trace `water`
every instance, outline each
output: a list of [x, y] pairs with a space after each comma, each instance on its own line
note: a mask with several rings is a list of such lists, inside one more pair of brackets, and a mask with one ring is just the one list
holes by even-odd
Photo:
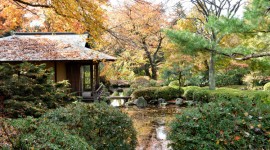
[[114, 107], [117, 107], [125, 105], [124, 104], [124, 99], [112, 99], [110, 105]]
[[[125, 102], [124, 99], [112, 99], [110, 104], [111, 106], [116, 107], [123, 106]], [[123, 92], [119, 92], [119, 96], [123, 96]]]
[[166, 140], [167, 138], [167, 134], [165, 130], [165, 126], [160, 126], [156, 128], [156, 138], [159, 140]]

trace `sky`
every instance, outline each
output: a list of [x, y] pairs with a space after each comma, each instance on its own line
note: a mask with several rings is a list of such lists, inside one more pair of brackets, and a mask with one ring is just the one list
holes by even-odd
[[[163, 3], [161, 4], [166, 4], [166, 9], [168, 14], [173, 11], [173, 7], [180, 1], [181, 1], [182, 4], [185, 11], [186, 12], [190, 11], [191, 9], [194, 5], [190, 2], [191, 0], [147, 0], [147, 1], [158, 4]], [[116, 7], [118, 6], [122, 4], [122, 3], [126, 1], [126, 2], [130, 2], [132, 0], [110, 0], [111, 5]], [[244, 6], [240, 7], [238, 13], [237, 12], [236, 17], [242, 17], [243, 15], [243, 11], [244, 7], [242, 7]], [[234, 3], [237, 1], [235, 0], [231, 1]], [[245, 2], [248, 0], [242, 0]]]

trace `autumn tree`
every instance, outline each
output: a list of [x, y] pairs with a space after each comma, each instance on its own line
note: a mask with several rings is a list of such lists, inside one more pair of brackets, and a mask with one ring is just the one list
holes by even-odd
[[[195, 31], [191, 29], [187, 30], [168, 30], [167, 33], [168, 37], [175, 43], [181, 47], [182, 51], [190, 54], [192, 53], [196, 53], [200, 51], [204, 51], [210, 53], [209, 64], [209, 89], [215, 89], [215, 62], [217, 58], [216, 54], [239, 60], [243, 60], [260, 57], [266, 56], [270, 56], [270, 53], [261, 51], [257, 54], [254, 53], [259, 49], [255, 47], [250, 47], [241, 41], [237, 44], [233, 46], [226, 45], [225, 47], [222, 43], [222, 40], [232, 35], [242, 36], [251, 33], [259, 33], [258, 28], [267, 28], [268, 18], [267, 14], [265, 13], [268, 7], [270, 2], [265, 0], [254, 0], [244, 9], [246, 9], [244, 17], [241, 18], [236, 16], [239, 12], [239, 8], [244, 4], [245, 0], [239, 0], [235, 1], [231, 0], [194, 0], [190, 2], [194, 5], [194, 9], [202, 15], [195, 16], [188, 18], [189, 17], [183, 18], [187, 20], [192, 20], [196, 26], [196, 30]], [[257, 16], [255, 20], [255, 16]]]
[[165, 34], [161, 30], [167, 26], [167, 22], [164, 11], [161, 5], [157, 4], [153, 4], [149, 2], [145, 1], [137, 1], [133, 3], [127, 3], [122, 7], [112, 12], [110, 16], [111, 18], [109, 30], [112, 36], [122, 48], [124, 50], [132, 50], [137, 52], [135, 53], [143, 53], [146, 60], [145, 64], [143, 65], [145, 74], [146, 75], [153, 79], [157, 79], [158, 73], [158, 65], [162, 60], [162, 47], [164, 43]]
[[[16, 4], [16, 6], [28, 11], [31, 11], [31, 8], [37, 8], [44, 9], [46, 16], [47, 21], [45, 25], [50, 25], [47, 27], [47, 31], [54, 31], [52, 32], [61, 31], [69, 31], [78, 33], [85, 32], [89, 32], [91, 38], [97, 40], [95, 39], [99, 39], [101, 34], [105, 31], [106, 27], [104, 26], [104, 22], [106, 18], [104, 14], [104, 10], [102, 7], [106, 5], [108, 0], [94, 0], [96, 1], [83, 0], [77, 1], [79, 0], [8, 0], [12, 5]], [[2, 0], [1, 5], [0, 10], [2, 6]], [[8, 20], [12, 20], [10, 17]], [[16, 11], [11, 12], [15, 13]], [[3, 6], [6, 7], [8, 6]]]
[[0, 7], [0, 35], [3, 35], [7, 33], [12, 30], [14, 30], [19, 27], [22, 23], [23, 20], [21, 19], [24, 17], [22, 17], [25, 12], [21, 9], [20, 10], [20, 6], [14, 2], [7, 0], [1, 0]]

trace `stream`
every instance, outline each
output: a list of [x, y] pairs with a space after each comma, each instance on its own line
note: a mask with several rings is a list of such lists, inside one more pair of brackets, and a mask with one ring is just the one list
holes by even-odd
[[180, 114], [183, 108], [179, 107], [175, 105], [170, 105], [165, 107], [157, 106], [149, 106], [145, 108], [138, 108], [135, 106], [130, 107], [126, 108], [120, 108], [122, 111], [126, 113], [132, 118], [134, 126], [137, 132], [138, 145], [136, 149], [137, 150], [170, 150], [172, 149], [168, 146], [170, 142], [167, 138], [169, 129], [169, 125], [170, 123], [174, 118], [175, 114]]

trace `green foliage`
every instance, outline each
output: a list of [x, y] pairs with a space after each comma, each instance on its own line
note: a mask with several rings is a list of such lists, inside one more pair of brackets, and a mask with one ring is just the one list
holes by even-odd
[[269, 141], [270, 137], [269, 133], [270, 129], [270, 105], [263, 103], [260, 101], [252, 101], [245, 99], [239, 99], [237, 98], [230, 101], [218, 100], [217, 98], [215, 103], [209, 103], [197, 108], [197, 107], [186, 110], [173, 121], [171, 125], [171, 130], [169, 136], [169, 140], [171, 140], [171, 145], [173, 149], [221, 149], [270, 149], [270, 145]]
[[266, 83], [263, 88], [264, 88], [264, 91], [270, 91], [270, 82], [268, 83]]
[[85, 139], [81, 138], [77, 135], [74, 135], [68, 132], [68, 130], [63, 130], [62, 127], [56, 125], [51, 123], [41, 123], [36, 130], [32, 133], [25, 134], [20, 137], [20, 144], [19, 144], [21, 149], [27, 149], [31, 147], [35, 148], [36, 149], [64, 149], [83, 150], [93, 150], [93, 148], [89, 146]]
[[118, 109], [111, 107], [104, 103], [87, 104], [79, 102], [75, 104], [71, 104], [66, 107], [62, 107], [49, 112], [37, 119], [34, 119], [30, 117], [10, 120], [8, 122], [20, 132], [13, 140], [15, 141], [16, 145], [15, 147], [19, 149], [27, 149], [31, 148], [38, 149], [88, 149], [95, 149], [99, 150], [108, 149], [135, 149], [136, 145], [136, 133], [131, 120], [127, 115], [119, 111]]
[[166, 100], [169, 100], [180, 97], [184, 92], [183, 89], [168, 87], [170, 86], [165, 86], [163, 87], [151, 87], [135, 90], [132, 94], [133, 99], [135, 99], [139, 97], [144, 97], [145, 100], [149, 102], [150, 100], [159, 99], [157, 98], [162, 98]]
[[199, 50], [206, 49], [204, 48], [210, 49], [212, 44], [211, 43], [211, 42], [204, 38], [204, 37], [188, 31], [182, 31], [166, 30], [166, 33], [167, 35], [173, 43], [177, 44], [182, 49], [184, 53], [189, 54], [193, 54], [199, 51]]
[[72, 134], [77, 134], [82, 137], [87, 141], [89, 145], [93, 146], [96, 150], [111, 149], [135, 149], [136, 145], [136, 132], [133, 126], [131, 119], [125, 114], [120, 112], [118, 109], [111, 107], [104, 103], [100, 104], [96, 103], [94, 104], [90, 104], [79, 103], [70, 105], [65, 108], [59, 108], [51, 112], [45, 114], [40, 120], [47, 120], [51, 123], [58, 125], [67, 130]]
[[183, 87], [184, 91], [184, 92], [183, 96], [188, 100], [194, 100], [193, 93], [201, 89], [200, 87], [196, 86], [189, 86], [187, 87]]
[[59, 126], [55, 124], [53, 124], [45, 120], [44, 121], [40, 121], [40, 119], [35, 119], [31, 117], [26, 117], [28, 118], [13, 119], [4, 121], [14, 128], [14, 130], [18, 132], [15, 136], [10, 136], [10, 138], [13, 142], [14, 146], [13, 144], [14, 149], [23, 149], [21, 150], [36, 149], [38, 150], [43, 149], [66, 149], [81, 150], [79, 149], [86, 150], [92, 150], [93, 148], [88, 145], [84, 138], [81, 138], [77, 135], [72, 134], [67, 130], [66, 130]]
[[244, 18], [249, 21], [246, 22], [255, 29], [260, 30], [269, 30], [269, 23], [267, 22], [268, 20], [266, 19], [268, 14], [269, 13], [266, 13], [269, 8], [270, 4], [270, 2], [267, 0], [252, 0], [251, 4], [246, 7], [246, 11], [244, 13]]
[[212, 15], [208, 17], [208, 21], [206, 25], [206, 26], [210, 32], [211, 29], [216, 29], [220, 34], [237, 33], [242, 33], [246, 31], [250, 30], [250, 27], [246, 24], [241, 19], [237, 18], [230, 18], [223, 16], [219, 17]]
[[66, 81], [55, 83], [52, 79], [53, 73], [52, 69], [46, 69], [46, 65], [44, 64], [36, 66], [32, 64], [26, 62], [21, 64], [16, 65], [4, 64], [0, 66], [0, 95], [3, 95], [5, 99], [4, 102], [6, 115], [11, 117], [26, 116], [28, 115], [38, 117], [48, 109], [55, 108], [60, 105], [64, 105], [67, 101], [76, 100], [77, 98], [68, 92], [69, 88], [69, 83]]
[[168, 86], [171, 87], [176, 88], [176, 89], [180, 87], [179, 81], [177, 80], [173, 80], [175, 81], [171, 81]]
[[244, 98], [249, 100], [251, 101], [255, 100], [259, 100], [263, 101], [267, 103], [270, 103], [270, 93], [268, 92], [263, 91], [245, 90], [240, 90], [228, 88], [219, 88], [215, 90], [209, 90], [204, 88], [196, 87], [187, 87], [183, 90], [185, 90], [184, 95], [188, 100], [192, 100], [202, 102], [207, 102], [216, 101], [216, 99], [222, 99], [230, 101], [230, 100], [235, 99], [240, 99]]
[[217, 73], [216, 76], [216, 85], [219, 86], [237, 85], [241, 85], [243, 84], [242, 79], [246, 73], [246, 71], [242, 69], [232, 69], [234, 70], [230, 70], [224, 73], [224, 72]]

